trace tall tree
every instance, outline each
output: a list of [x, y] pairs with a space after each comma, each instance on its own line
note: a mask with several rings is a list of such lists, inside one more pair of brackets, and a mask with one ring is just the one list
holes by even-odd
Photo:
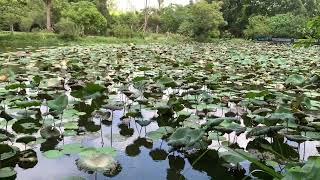
[[52, 0], [43, 0], [45, 4], [46, 16], [46, 28], [49, 32], [50, 31], [52, 30], [51, 21], [51, 12], [52, 4]]
[[144, 15], [144, 21], [143, 32], [146, 32], [148, 23], [148, 12], [149, 14], [148, 9], [148, 0], [145, 0], [145, 4]]

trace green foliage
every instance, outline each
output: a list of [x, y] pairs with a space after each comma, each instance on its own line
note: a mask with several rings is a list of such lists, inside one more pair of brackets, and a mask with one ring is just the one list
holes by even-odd
[[213, 38], [218, 37], [219, 33], [219, 26], [224, 24], [224, 20], [222, 14], [219, 10], [221, 5], [218, 3], [212, 2], [214, 3], [209, 4], [205, 2], [200, 2], [195, 4], [191, 7], [192, 15], [191, 22], [193, 22], [193, 28], [192, 28], [194, 33], [193, 36], [200, 40], [204, 40], [208, 38], [208, 37]]
[[134, 36], [135, 32], [135, 31], [128, 26], [124, 24], [120, 24], [113, 26], [112, 31], [112, 35], [116, 37], [125, 38], [132, 38]]
[[304, 34], [304, 30], [306, 26], [306, 18], [302, 16], [296, 16], [290, 13], [286, 14], [280, 14], [273, 16], [270, 17], [258, 15], [259, 16], [254, 16], [249, 18], [249, 24], [244, 32], [247, 37], [272, 36], [270, 37], [292, 38], [302, 38]]
[[107, 21], [103, 15], [99, 12], [94, 4], [90, 2], [84, 1], [78, 1], [80, 2], [72, 3], [62, 11], [62, 18], [68, 18], [73, 22], [79, 26], [81, 34], [89, 34], [93, 35], [98, 34], [103, 34], [104, 31], [107, 26]]
[[69, 37], [73, 38], [79, 36], [80, 34], [80, 29], [77, 25], [76, 23], [69, 19], [61, 18], [59, 22], [55, 25], [57, 30], [61, 36], [62, 35], [64, 37]]

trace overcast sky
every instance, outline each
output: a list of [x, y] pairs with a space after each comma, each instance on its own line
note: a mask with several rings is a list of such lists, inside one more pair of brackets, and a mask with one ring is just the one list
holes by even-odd
[[[139, 9], [143, 9], [145, 5], [145, 0], [117, 0], [117, 6], [119, 10], [126, 11], [134, 9], [139, 10]], [[189, 3], [190, 0], [164, 0], [164, 5], [166, 6], [172, 3], [177, 4], [185, 5]], [[148, 0], [148, 4], [149, 3], [151, 7], [157, 7], [157, 0]]]

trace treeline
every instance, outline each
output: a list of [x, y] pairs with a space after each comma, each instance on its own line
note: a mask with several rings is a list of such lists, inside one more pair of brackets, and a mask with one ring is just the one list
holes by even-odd
[[131, 12], [121, 13], [114, 11], [115, 2], [112, 0], [0, 0], [0, 29], [10, 31], [22, 31], [26, 32], [37, 31], [52, 31], [61, 35], [71, 37], [86, 35], [99, 35], [121, 37], [129, 37], [142, 36], [146, 33], [172, 33], [181, 35], [204, 41], [212, 38], [223, 37], [247, 37], [251, 38], [262, 37], [303, 38], [309, 36], [313, 36], [320, 32], [312, 28], [317, 23], [316, 19], [320, 14], [320, 0], [219, 0], [199, 0], [194, 2], [191, 0], [189, 5], [185, 6], [177, 5], [163, 6], [164, 0], [154, 0], [158, 2], [158, 8], [151, 8], [147, 6], [141, 12]]

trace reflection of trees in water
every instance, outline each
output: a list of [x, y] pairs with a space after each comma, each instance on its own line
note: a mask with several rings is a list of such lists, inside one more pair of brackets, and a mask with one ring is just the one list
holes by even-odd
[[168, 156], [169, 164], [169, 168], [167, 170], [167, 178], [168, 180], [185, 179], [185, 178], [181, 173], [185, 166], [185, 159], [180, 156], [170, 155]]
[[196, 170], [200, 172], [206, 172], [208, 176], [212, 178], [213, 179], [221, 179], [226, 180], [241, 179], [245, 177], [245, 170], [243, 169], [239, 169], [235, 167], [227, 166], [226, 162], [219, 158], [218, 152], [215, 150], [209, 150], [202, 158], [198, 159], [204, 152], [204, 150], [191, 154], [187, 158], [189, 162], [192, 166], [194, 170]]
[[91, 105], [89, 105], [84, 102], [79, 102], [79, 103], [75, 105], [75, 109], [80, 112], [85, 112], [86, 114], [79, 117], [79, 125], [80, 127], [84, 127], [87, 131], [92, 132], [96, 132], [100, 130], [100, 125], [96, 125], [94, 121], [92, 121], [92, 113], [102, 107], [103, 104], [105, 104], [104, 100], [106, 99], [106, 96], [99, 96], [101, 97], [92, 100]]

